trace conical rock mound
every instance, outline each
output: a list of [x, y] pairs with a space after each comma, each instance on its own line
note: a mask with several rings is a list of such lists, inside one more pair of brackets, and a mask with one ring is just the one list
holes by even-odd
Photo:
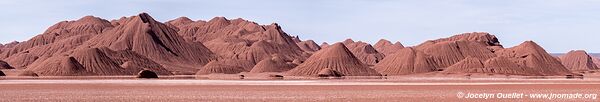
[[397, 42], [393, 44], [388, 40], [384, 39], [382, 39], [378, 41], [374, 46], [375, 49], [379, 52], [383, 53], [385, 55], [390, 55], [403, 48], [405, 47], [399, 42]]
[[348, 39], [342, 42], [346, 45], [349, 50], [362, 62], [367, 65], [374, 65], [381, 61], [385, 56], [383, 55], [385, 54], [380, 53], [368, 43], [360, 42], [355, 42], [351, 39]]
[[290, 70], [296, 66], [292, 64], [289, 64], [286, 62], [280, 59], [276, 58], [271, 58], [273, 59], [265, 59], [259, 62], [254, 66], [250, 72], [253, 73], [271, 72], [282, 72]]
[[326, 68], [330, 68], [333, 70], [337, 71], [346, 76], [380, 76], [380, 74], [376, 71], [368, 67], [356, 58], [348, 49], [345, 45], [341, 43], [337, 43], [325, 49], [320, 50], [315, 53], [304, 62], [295, 68], [287, 72], [288, 75], [295, 76], [317, 76], [320, 71]]
[[178, 18], [167, 22], [165, 23], [169, 26], [171, 26], [177, 30], [179, 30], [179, 27], [186, 26], [184, 25], [190, 24], [195, 22], [190, 19], [186, 17], [180, 17]]
[[246, 71], [241, 67], [233, 65], [227, 64], [229, 63], [225, 63], [218, 61], [211, 61], [200, 69], [196, 74], [197, 75], [205, 75], [215, 73], [231, 74], [235, 74]]
[[402, 75], [420, 73], [430, 72], [434, 71], [436, 67], [435, 62], [422, 52], [414, 49], [415, 48], [404, 48], [396, 52], [396, 54], [392, 54], [391, 56], [388, 56], [379, 63], [378, 64], [374, 66], [374, 69], [385, 75]]
[[304, 51], [309, 52], [315, 52], [321, 49], [322, 48], [318, 45], [312, 40], [305, 40], [307, 41], [302, 41], [297, 43], [297, 44], [300, 48], [301, 49]]
[[75, 58], [66, 56], [54, 56], [40, 63], [35, 64], [31, 65], [31, 68], [25, 69], [34, 72], [40, 76], [83, 76], [98, 75], [94, 73], [86, 70], [83, 65], [80, 64]]
[[562, 75], [573, 74], [561, 64], [562, 63], [549, 54], [539, 45], [532, 41], [527, 41], [515, 47], [500, 50], [495, 52], [499, 56], [503, 56], [508, 58], [519, 65], [525, 67], [533, 72], [537, 72], [536, 76], [537, 75], [545, 76], [556, 75]]
[[565, 55], [560, 57], [561, 60], [563, 65], [568, 69], [572, 71], [580, 71], [597, 70], [599, 69], [597, 65], [593, 62], [593, 60], [591, 56], [587, 54], [587, 52], [580, 50], [576, 50], [578, 51], [571, 51]]

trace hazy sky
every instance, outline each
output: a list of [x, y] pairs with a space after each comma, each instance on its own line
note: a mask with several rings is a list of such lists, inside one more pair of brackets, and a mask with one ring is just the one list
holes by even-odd
[[43, 32], [48, 27], [60, 21], [67, 20], [74, 20], [87, 15], [92, 15], [110, 20], [119, 18], [123, 16], [130, 16], [143, 12], [147, 12], [156, 19], [163, 22], [182, 16], [186, 16], [195, 20], [208, 20], [216, 16], [223, 16], [230, 19], [242, 18], [264, 24], [279, 23], [288, 34], [299, 35], [301, 39], [313, 39], [319, 43], [323, 41], [331, 42], [340, 41], [349, 38], [374, 43], [380, 38], [384, 38], [394, 41], [400, 41], [407, 46], [416, 45], [426, 40], [439, 38], [465, 32], [489, 32], [496, 35], [507, 48], [528, 40], [532, 40], [543, 46], [550, 52], [566, 52], [572, 49], [581, 49], [590, 52], [600, 52], [600, 4], [600, 0], [1, 0], [0, 5], [0, 42], [23, 41]]

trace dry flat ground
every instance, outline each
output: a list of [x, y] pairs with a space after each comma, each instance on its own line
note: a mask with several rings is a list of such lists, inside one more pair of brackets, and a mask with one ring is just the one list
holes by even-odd
[[534, 79], [519, 80], [515, 79], [505, 80], [474, 79], [464, 80], [456, 80], [438, 79], [443, 81], [414, 79], [410, 80], [399, 79], [395, 80], [389, 79], [352, 79], [330, 80], [210, 80], [182, 79], [139, 80], [129, 79], [106, 79], [82, 80], [74, 79], [64, 80], [60, 79], [54, 80], [25, 79], [13, 80], [0, 80], [0, 101], [6, 102], [29, 101], [71, 101], [75, 102], [92, 101], [167, 101], [171, 102], [180, 101], [281, 101], [287, 102], [292, 101], [409, 101], [531, 101], [600, 101], [596, 99], [531, 99], [527, 98], [519, 99], [466, 99], [457, 97], [457, 92], [468, 93], [590, 93], [600, 94], [600, 81], [596, 80], [570, 79], [559, 80], [547, 79], [538, 80]]

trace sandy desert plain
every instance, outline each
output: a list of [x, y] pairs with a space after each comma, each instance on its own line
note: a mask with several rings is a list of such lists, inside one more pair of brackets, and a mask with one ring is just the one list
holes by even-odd
[[403, 76], [375, 78], [371, 77], [337, 78], [332, 79], [318, 78], [282, 78], [266, 79], [262, 78], [238, 79], [231, 77], [225, 79], [218, 74], [219, 78], [213, 79], [206, 77], [201, 77], [180, 75], [178, 76], [166, 76], [159, 79], [138, 79], [132, 76], [126, 76], [54, 77], [6, 77], [0, 80], [1, 91], [0, 96], [0, 101], [8, 102], [25, 101], [73, 101], [77, 102], [86, 101], [204, 101], [287, 101], [295, 102], [310, 101], [331, 101], [335, 102], [342, 101], [435, 101], [579, 101], [598, 101], [596, 96], [585, 98], [534, 98], [526, 96], [511, 98], [502, 98], [498, 97], [474, 99], [456, 96], [461, 93], [470, 93], [511, 94], [515, 93], [522, 94], [549, 94], [553, 93], [568, 94], [600, 94], [600, 77], [577, 79], [569, 79], [557, 77], [551, 77], [543, 78], [494, 76], [482, 77], [421, 77]]
[[526, 41], [514, 47], [504, 47], [494, 35], [484, 32], [469, 32], [449, 37], [425, 41], [420, 45], [409, 46], [383, 39], [373, 45], [360, 41], [349, 39], [331, 44], [323, 43], [319, 45], [312, 40], [303, 40], [285, 33], [278, 24], [262, 25], [240, 18], [231, 20], [223, 17], [216, 17], [208, 21], [198, 20], [194, 21], [186, 17], [182, 17], [165, 22], [156, 21], [147, 13], [110, 20], [89, 16], [76, 20], [60, 22], [50, 27], [44, 32], [26, 41], [0, 44], [0, 101], [7, 102], [32, 101], [70, 101], [74, 102], [103, 101], [298, 101], [451, 101], [600, 101], [596, 98], [600, 91], [599, 57], [581, 50], [575, 50], [562, 54], [550, 54], [534, 41]]

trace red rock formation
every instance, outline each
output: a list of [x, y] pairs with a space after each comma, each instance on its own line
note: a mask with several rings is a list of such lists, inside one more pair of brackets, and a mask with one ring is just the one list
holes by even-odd
[[16, 41], [11, 42], [6, 44], [0, 44], [0, 54], [4, 51], [9, 49], [12, 48], [18, 44], [20, 43]]
[[495, 57], [487, 60], [484, 64], [485, 68], [483, 69], [479, 69], [476, 71], [474, 72], [483, 73], [495, 73], [499, 74], [518, 75], [536, 75], [537, 71], [536, 73], [535, 71], [517, 64], [513, 61], [506, 57], [500, 56], [499, 57]]
[[531, 70], [531, 73], [535, 75], [547, 76], [552, 75], [562, 75], [571, 74], [570, 71], [563, 66], [560, 61], [559, 61], [545, 51], [543, 48], [532, 41], [527, 41], [517, 46], [505, 49], [500, 50], [495, 52], [498, 56], [503, 56], [508, 58], [512, 61], [516, 63], [520, 66], [525, 67], [529, 70]]
[[423, 43], [417, 46], [416, 49], [422, 51], [426, 54], [432, 56], [436, 64], [439, 68], [436, 70], [442, 70], [462, 60], [467, 57], [474, 57], [481, 60], [486, 60], [496, 56], [493, 52], [496, 50], [502, 49], [502, 46], [494, 35], [490, 35], [489, 33], [479, 32], [474, 32], [472, 33], [465, 33], [453, 36], [448, 38], [444, 38], [435, 40], [431, 40]]
[[388, 56], [379, 63], [373, 67], [375, 69], [384, 75], [402, 75], [420, 73], [430, 72], [434, 71], [437, 67], [434, 61], [428, 56], [422, 52], [414, 49], [415, 48], [403, 48], [405, 49], [401, 49], [396, 52], [398, 54], [393, 54], [390, 56]]
[[487, 46], [497, 46], [502, 47], [502, 46], [498, 40], [497, 37], [486, 32], [474, 32], [470, 33], [464, 33], [453, 36], [448, 38], [444, 38], [440, 39], [427, 41], [427, 42], [420, 45], [418, 46], [424, 46], [428, 44], [433, 44], [441, 42], [463, 41], [472, 41], [480, 43]]
[[532, 72], [523, 67], [522, 67], [511, 61], [508, 58], [504, 57], [497, 57], [491, 58], [484, 62], [476, 58], [471, 57], [467, 57], [461, 61], [447, 68], [444, 72], [451, 73], [482, 73], [495, 74], [516, 75], [534, 75], [535, 72]]
[[180, 29], [179, 34], [185, 37], [189, 37], [193, 39], [193, 41], [205, 42], [210, 41], [214, 39], [221, 38], [241, 38], [254, 41], [263, 40], [273, 40], [273, 42], [294, 44], [295, 43], [291, 37], [281, 30], [278, 24], [266, 25], [262, 25], [242, 19], [229, 20], [223, 17], [216, 17], [206, 22], [195, 22], [178, 28]]
[[558, 56], [553, 56], [554, 58], [561, 62], [562, 62], [562, 59]]
[[343, 41], [344, 45], [346, 45], [349, 50], [362, 62], [365, 64], [370, 65], [375, 65], [385, 57], [386, 56], [381, 53], [380, 53], [376, 50], [370, 44], [362, 42], [355, 42], [351, 39], [345, 39], [347, 40]]
[[339, 72], [345, 76], [379, 76], [380, 74], [376, 71], [368, 67], [356, 58], [344, 44], [340, 43], [335, 44], [330, 46], [315, 53], [310, 57], [306, 61], [295, 68], [287, 72], [288, 75], [295, 76], [317, 76], [320, 71], [327, 68], [330, 68], [335, 71]]
[[200, 69], [196, 74], [197, 75], [205, 75], [214, 73], [231, 74], [235, 74], [246, 71], [243, 67], [237, 66], [233, 63], [227, 63], [220, 61], [211, 61]]
[[568, 69], [572, 71], [580, 71], [597, 70], [599, 69], [597, 66], [593, 61], [592, 57], [582, 50], [577, 50], [575, 51], [571, 51], [565, 55], [560, 57], [561, 60], [563, 65]]
[[227, 59], [236, 59], [247, 60], [256, 63], [261, 60], [267, 58], [274, 54], [282, 55], [285, 60], [304, 59], [309, 56], [303, 54], [303, 49], [300, 49], [294, 40], [294, 38], [285, 33], [278, 24], [264, 25], [259, 25], [256, 23], [241, 19], [229, 20], [223, 17], [216, 17], [207, 22], [199, 21], [178, 27], [180, 30], [178, 31], [186, 40], [196, 42], [202, 42], [212, 51], [221, 56]]
[[269, 40], [262, 40], [254, 42], [248, 40], [240, 39], [215, 39], [215, 40], [205, 43], [212, 51], [218, 52], [219, 55], [227, 59], [236, 59], [245, 60], [249, 61], [253, 63], [257, 63], [263, 59], [267, 58], [271, 58], [272, 55], [280, 55], [285, 60], [290, 61], [294, 59], [304, 59], [305, 55], [302, 55], [302, 51], [298, 48], [299, 49], [289, 49], [288, 45], [278, 44], [273, 42]]
[[200, 43], [193, 43], [184, 41], [183, 38], [178, 35], [176, 30], [173, 29], [160, 22], [156, 21], [146, 13], [143, 13], [136, 16], [125, 18], [119, 21], [121, 23], [112, 29], [87, 41], [82, 47], [108, 47], [109, 49], [118, 51], [123, 50], [130, 50], [139, 54], [160, 64], [167, 69], [173, 72], [180, 73], [194, 73], [197, 71], [194, 69], [200, 67], [210, 61], [215, 59], [215, 55], [213, 53]]
[[[231, 74], [254, 69], [258, 72], [274, 71], [278, 72], [287, 70], [289, 66], [300, 64], [295, 68], [290, 70], [287, 74], [301, 76], [317, 76], [320, 72], [350, 76], [367, 76], [380, 75], [376, 70], [368, 68], [368, 65], [376, 65], [375, 69], [387, 75], [398, 75], [429, 72], [437, 69], [452, 68], [446, 72], [467, 73], [489, 73], [531, 75], [559, 75], [572, 74], [557, 60], [550, 56], [538, 45], [532, 42], [528, 42], [512, 48], [504, 49], [496, 37], [487, 33], [467, 33], [446, 38], [428, 41], [414, 48], [402, 49], [401, 43], [393, 44], [387, 40], [382, 40], [376, 44], [376, 48], [364, 42], [355, 42], [349, 39], [340, 44], [329, 45], [325, 43], [319, 46], [311, 40], [302, 41], [296, 36], [292, 37], [283, 31], [278, 24], [262, 25], [242, 19], [229, 20], [223, 17], [217, 17], [207, 21], [193, 21], [189, 18], [183, 17], [164, 23], [156, 21], [145, 12], [136, 16], [126, 17], [109, 22], [99, 18], [87, 16], [75, 21], [66, 21], [55, 24], [49, 28], [43, 33], [24, 42], [0, 46], [0, 58], [13, 67], [26, 70], [29, 75], [35, 74], [44, 76], [65, 75], [132, 75], [143, 70], [147, 70], [165, 75], [175, 74], [196, 74], [226, 73]], [[582, 63], [571, 63], [564, 58], [566, 65], [575, 66]], [[384, 53], [390, 55], [384, 60]], [[589, 60], [584, 64], [589, 68]], [[306, 59], [313, 51], [314, 55]], [[578, 56], [574, 60], [580, 60]]]
[[378, 41], [374, 46], [375, 49], [379, 52], [383, 53], [385, 55], [390, 55], [403, 48], [405, 47], [399, 42], [397, 42], [393, 44], [389, 41], [385, 39], [382, 39]]
[[40, 62], [49, 57], [55, 54], [66, 52], [73, 49], [89, 39], [113, 27], [108, 21], [98, 18], [90, 16], [87, 16], [75, 21], [64, 21], [56, 24], [47, 29], [44, 33], [33, 38], [27, 41], [17, 44], [12, 48], [5, 51], [0, 54], [0, 59], [3, 59], [15, 67], [21, 69], [34, 62], [40, 58]]
[[478, 70], [480, 70], [483, 72], [484, 71], [480, 69], [485, 69], [483, 62], [480, 60], [476, 58], [470, 57], [468, 57], [455, 64], [450, 66], [445, 70], [443, 71], [448, 72], [456, 72], [460, 73], [469, 72], [478, 72]]
[[29, 65], [35, 62], [41, 62], [52, 56], [57, 55], [63, 55], [71, 53], [73, 49], [74, 49], [89, 39], [90, 38], [95, 36], [93, 35], [74, 35], [74, 36], [60, 40], [50, 44], [42, 45], [33, 47], [21, 52], [13, 54], [5, 60], [15, 66], [18, 69], [24, 69]]
[[195, 22], [190, 19], [186, 17], [179, 17], [179, 18], [166, 22], [167, 25], [172, 27], [173, 29], [178, 30], [180, 29], [178, 28], [184, 26], [188, 24], [194, 23]]
[[480, 43], [472, 41], [446, 41], [444, 42], [440, 42], [429, 44], [423, 44], [417, 47], [417, 50], [423, 51], [426, 54], [431, 56], [439, 68], [437, 69], [443, 69], [456, 63], [462, 60], [467, 57], [474, 57], [481, 60], [486, 60], [488, 59], [496, 56], [492, 51], [486, 48], [486, 46]]
[[302, 40], [297, 36], [292, 36], [292, 40], [296, 43], [302, 42]]
[[63, 21], [56, 24], [48, 28], [43, 34], [36, 36], [29, 40], [18, 44], [9, 50], [5, 51], [0, 55], [0, 59], [9, 57], [13, 55], [29, 49], [38, 46], [50, 44], [60, 40], [70, 38], [76, 36], [85, 36], [96, 35], [102, 33], [107, 30], [113, 27], [108, 21], [95, 17], [87, 16], [75, 21]]
[[320, 49], [323, 49], [329, 46], [330, 45], [326, 42], [324, 42], [320, 45], [318, 45], [322, 48]]
[[54, 56], [40, 63], [32, 64], [30, 68], [26, 69], [35, 73], [40, 76], [82, 76], [97, 75], [93, 72], [87, 71], [84, 67], [84, 66], [79, 63], [75, 58], [66, 56]]
[[[160, 75], [170, 75], [172, 74], [169, 70], [165, 69], [162, 65], [157, 63], [152, 60], [145, 57], [135, 52], [128, 50], [126, 50], [114, 51], [105, 47], [101, 47], [103, 48], [97, 48], [103, 52], [104, 53], [109, 57], [110, 57], [112, 61], [116, 63], [122, 68], [129, 71], [125, 71], [128, 72], [138, 72], [144, 70], [149, 70], [154, 72]], [[127, 75], [132, 75], [137, 73], [127, 73]]]
[[55, 56], [66, 56], [70, 55], [77, 59], [85, 69], [97, 75], [133, 75], [141, 70], [150, 70], [163, 75], [168, 75], [172, 73], [168, 71], [162, 66], [167, 66], [170, 71], [180, 74], [186, 74], [195, 73], [197, 68], [216, 58], [214, 54], [200, 43], [192, 43], [186, 42], [178, 35], [176, 31], [162, 23], [153, 20], [149, 15], [143, 13], [137, 16], [122, 18], [111, 23], [105, 20], [93, 17], [85, 17], [79, 20], [75, 21], [62, 22], [53, 26], [43, 34], [28, 41], [19, 44], [10, 50], [1, 54], [7, 56], [6, 61], [20, 68], [26, 68], [31, 65], [50, 61], [45, 61]]
[[29, 65], [34, 62], [38, 59], [39, 59], [39, 57], [28, 52], [29, 51], [25, 51], [21, 53], [23, 54], [17, 54], [12, 56], [5, 59], [4, 60], [9, 64], [15, 68], [18, 69], [24, 69]]
[[598, 66], [596, 67], [599, 67], [600, 69], [600, 58], [594, 57], [592, 57], [593, 62]]
[[282, 72], [290, 70], [297, 66], [294, 64], [289, 64], [282, 59], [278, 57], [275, 57], [270, 59], [265, 59], [259, 62], [254, 66], [250, 72], [253, 73], [274, 72]]
[[[128, 70], [126, 70], [120, 67], [120, 65], [115, 62], [103, 52], [96, 48], [92, 48], [88, 49], [84, 49], [78, 50], [74, 52], [73, 57], [80, 63], [84, 69], [90, 72], [96, 73], [99, 75], [134, 75], [132, 74], [136, 72], [128, 72]], [[36, 72], [37, 73], [43, 75], [43, 74]]]
[[318, 45], [312, 40], [305, 40], [307, 41], [302, 41], [297, 43], [297, 44], [300, 48], [301, 49], [306, 52], [315, 52], [321, 49], [322, 48]]
[[10, 66], [7, 62], [0, 60], [0, 69], [16, 69], [14, 67]]
[[133, 75], [137, 72], [141, 70], [152, 70], [158, 72], [163, 75], [170, 75], [171, 73], [165, 69], [160, 65], [134, 52], [128, 51], [113, 51], [107, 48], [82, 48], [74, 51], [70, 58], [66, 55], [56, 55], [51, 57], [44, 60], [37, 61], [29, 66], [26, 70], [30, 70], [36, 73], [41, 76], [78, 76], [101, 75]]

